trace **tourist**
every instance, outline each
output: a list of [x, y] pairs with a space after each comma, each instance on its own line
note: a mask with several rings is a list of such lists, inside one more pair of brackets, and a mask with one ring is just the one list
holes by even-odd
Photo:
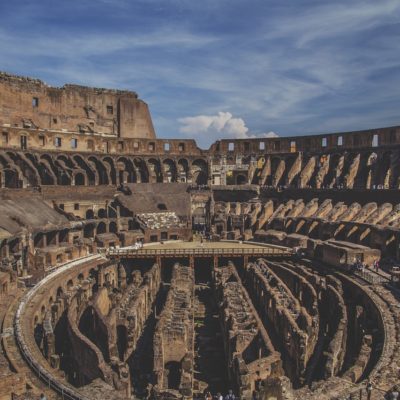
[[234, 395], [232, 390], [229, 390], [228, 394], [226, 395], [225, 400], [235, 400], [235, 395]]
[[395, 386], [391, 392], [389, 394], [388, 399], [391, 400], [398, 400], [400, 395], [399, 392], [399, 390], [397, 386]]
[[211, 391], [206, 391], [204, 398], [206, 400], [212, 400], [213, 397], [212, 396], [210, 392]]
[[367, 396], [367, 400], [371, 400], [372, 388], [373, 387], [371, 381], [369, 380], [368, 379], [366, 388]]
[[215, 400], [223, 400], [223, 397], [221, 393], [219, 391], [215, 397]]
[[47, 400], [47, 397], [42, 393], [41, 392], [40, 399], [41, 400]]

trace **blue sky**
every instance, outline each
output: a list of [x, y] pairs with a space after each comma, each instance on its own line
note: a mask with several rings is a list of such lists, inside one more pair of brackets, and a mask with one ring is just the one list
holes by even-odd
[[283, 136], [352, 130], [400, 124], [400, 0], [361, 1], [265, 0], [52, 0], [29, 1], [0, 1], [0, 70], [39, 78], [52, 85], [71, 83], [134, 90], [149, 104], [157, 134], [161, 137], [193, 137], [203, 148], [219, 138], [264, 136], [271, 131]]

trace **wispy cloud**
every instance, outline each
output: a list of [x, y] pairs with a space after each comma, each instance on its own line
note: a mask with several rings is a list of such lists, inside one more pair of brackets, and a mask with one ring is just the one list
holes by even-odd
[[276, 131], [283, 135], [324, 131], [350, 130], [399, 123], [400, 95], [400, 2], [396, 0], [334, 0], [328, 3], [314, 0], [299, 0], [295, 2], [278, 2], [271, 0], [252, 0], [245, 4], [238, 0], [207, 1], [207, 6], [188, 0], [119, 0], [116, 6], [109, 0], [100, 0], [95, 8], [90, 0], [72, 0], [56, 7], [51, 0], [44, 0], [33, 6], [20, 7], [18, 2], [6, 2], [0, 5], [0, 12], [6, 16], [0, 28], [1, 57], [0, 70], [35, 76], [55, 85], [71, 82], [96, 86], [134, 89], [150, 106], [159, 136], [194, 136], [205, 145], [220, 137], [249, 137], [254, 132]]

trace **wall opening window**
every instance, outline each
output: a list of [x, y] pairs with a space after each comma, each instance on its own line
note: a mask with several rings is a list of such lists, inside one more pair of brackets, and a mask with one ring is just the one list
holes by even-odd
[[64, 204], [59, 204], [59, 208], [62, 210], [64, 210]]
[[344, 145], [343, 144], [343, 137], [341, 136], [339, 136], [337, 141], [337, 145], [340, 146]]
[[259, 150], [265, 150], [265, 142], [260, 142], [259, 145]]
[[296, 152], [296, 141], [291, 141], [290, 144], [290, 152]]
[[87, 140], [87, 149], [90, 150], [94, 150], [94, 144], [93, 140]]
[[54, 145], [57, 147], [61, 147], [62, 143], [62, 139], [59, 137], [55, 137]]
[[124, 149], [124, 143], [123, 141], [119, 141], [118, 144], [118, 151], [123, 151]]
[[37, 97], [33, 97], [32, 100], [32, 106], [36, 108], [37, 107], [39, 106], [39, 98]]
[[322, 147], [326, 147], [327, 145], [327, 138], [322, 138], [322, 144], [321, 142], [322, 146]]
[[8, 142], [8, 132], [2, 132], [2, 144], [7, 144]]
[[372, 147], [378, 147], [379, 143], [379, 138], [378, 134], [374, 134], [372, 140]]
[[155, 149], [155, 144], [154, 142], [150, 142], [148, 146], [148, 150], [150, 151], [154, 151]]
[[185, 151], [185, 144], [183, 143], [179, 143], [178, 150], [181, 152]]
[[79, 210], [80, 208], [79, 203], [74, 203], [74, 210]]
[[245, 151], [249, 151], [250, 149], [250, 143], [249, 142], [245, 142], [244, 145], [244, 149]]
[[170, 144], [168, 143], [164, 143], [164, 151], [168, 152], [169, 150], [170, 152]]
[[279, 141], [275, 141], [273, 147], [275, 151], [280, 151], [280, 143]]
[[228, 151], [234, 151], [234, 148], [235, 146], [233, 142], [229, 142], [231, 143], [228, 143]]
[[72, 138], [71, 141], [71, 148], [76, 149], [78, 145], [78, 139], [76, 138]]
[[167, 240], [168, 238], [168, 233], [166, 232], [161, 232], [161, 240]]
[[58, 120], [57, 122], [57, 118], [53, 118], [53, 123], [56, 124], [57, 124]]
[[41, 135], [39, 137], [39, 142], [40, 146], [45, 146], [45, 136]]
[[23, 136], [20, 137], [20, 142], [21, 148], [22, 150], [26, 150], [27, 148], [27, 137], [23, 135]]
[[113, 115], [113, 106], [109, 105], [107, 107], [107, 114], [109, 115]]
[[139, 149], [139, 142], [135, 141], [133, 144], [133, 148], [135, 149]]

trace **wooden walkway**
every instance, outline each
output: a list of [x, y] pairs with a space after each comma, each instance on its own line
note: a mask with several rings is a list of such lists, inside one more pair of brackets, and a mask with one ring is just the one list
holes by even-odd
[[177, 257], [240, 257], [244, 256], [251, 257], [272, 257], [276, 258], [292, 256], [293, 252], [291, 249], [279, 246], [265, 245], [248, 242], [244, 243], [236, 242], [208, 242], [201, 244], [197, 242], [179, 242], [175, 243], [170, 243], [153, 245], [137, 250], [131, 247], [123, 248], [113, 248], [108, 250], [107, 256], [111, 258], [143, 258], [166, 257], [170, 258]]

